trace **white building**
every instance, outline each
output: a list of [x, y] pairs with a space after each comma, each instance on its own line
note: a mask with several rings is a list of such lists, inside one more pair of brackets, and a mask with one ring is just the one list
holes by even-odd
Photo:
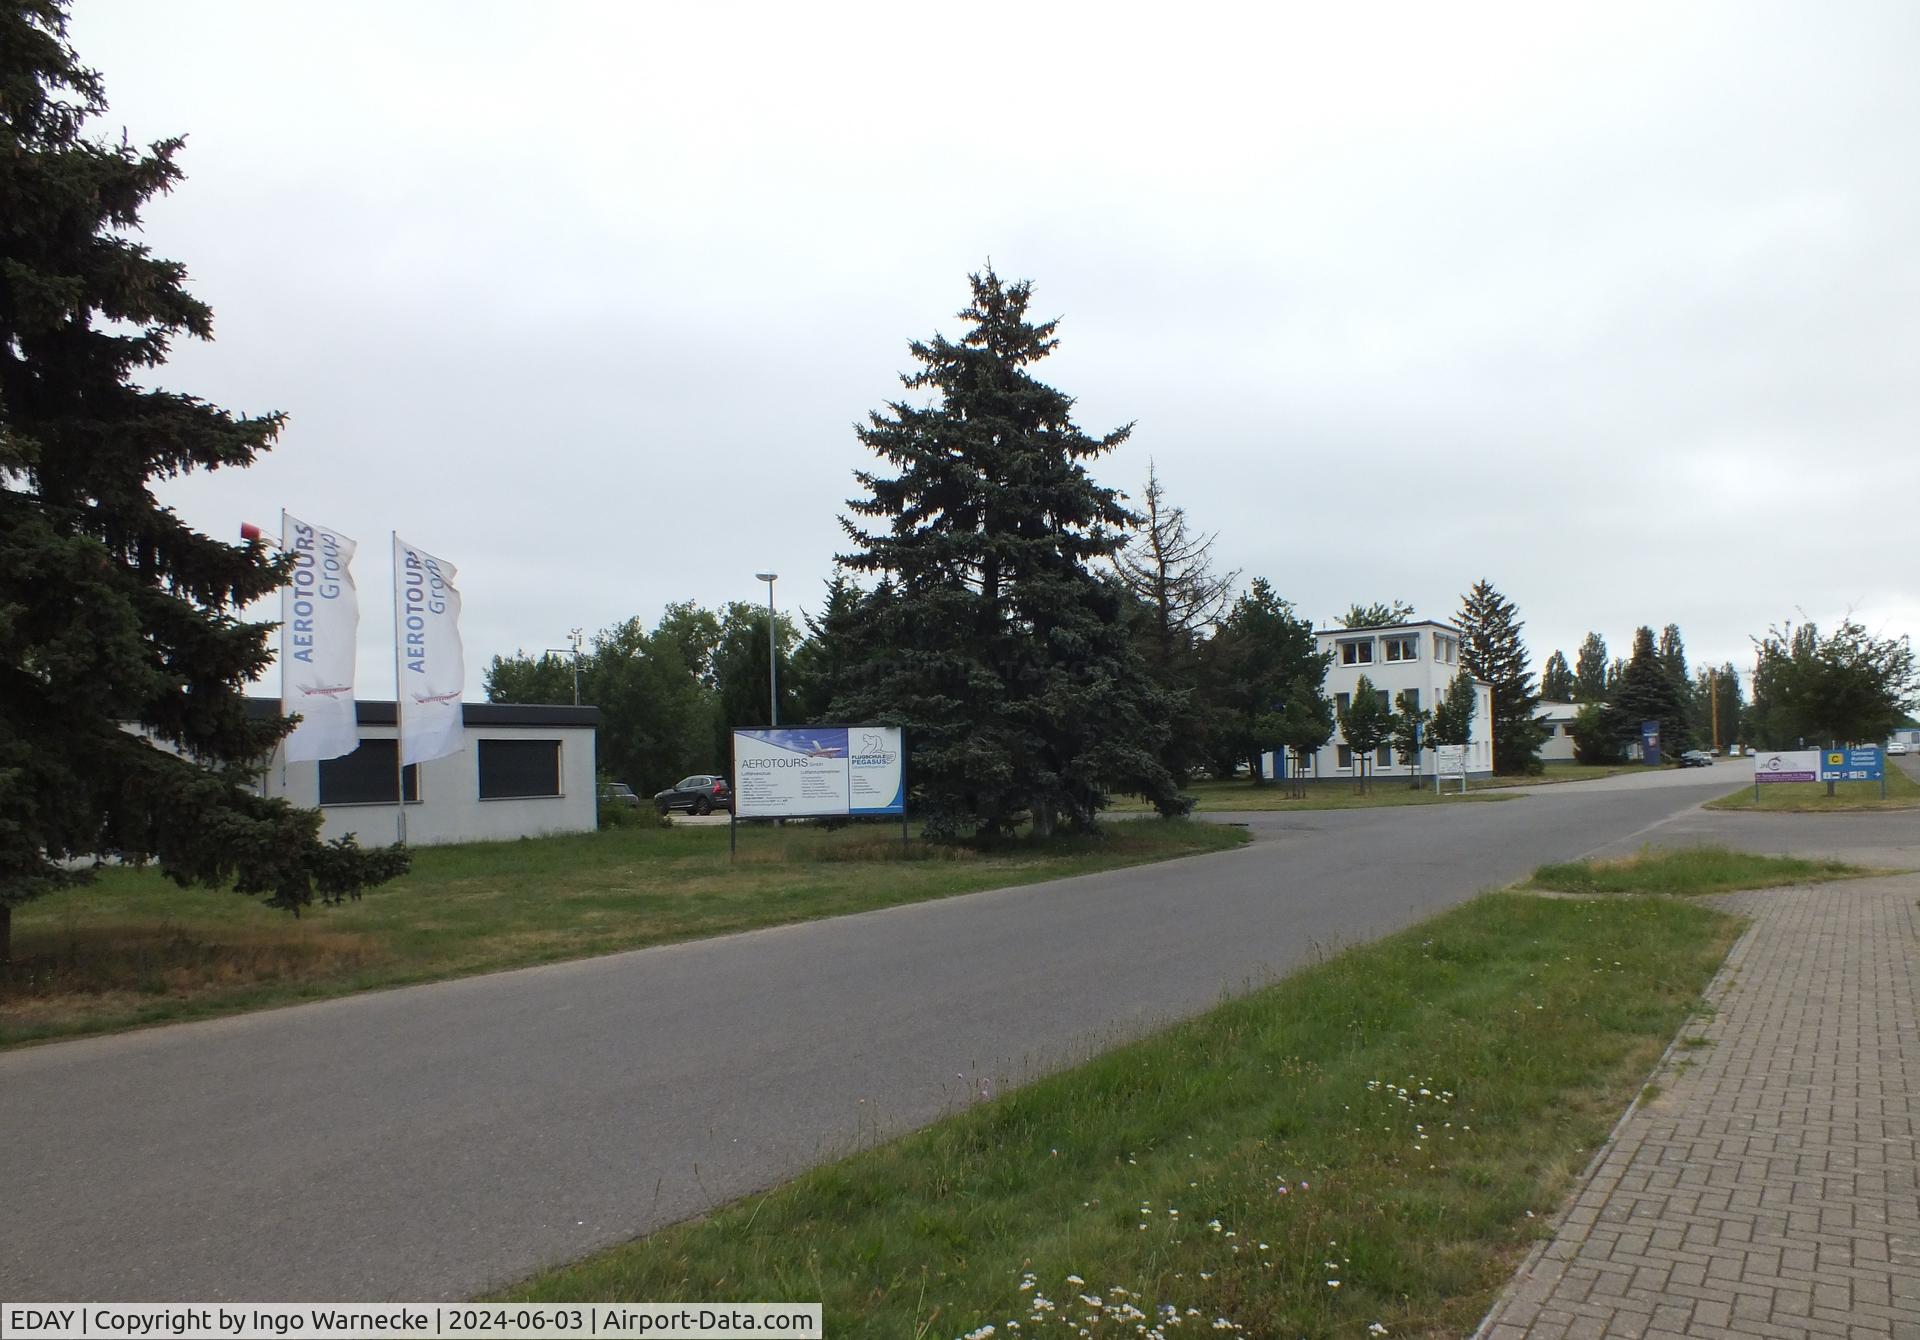
[[[1413, 695], [1413, 706], [1430, 711], [1437, 707], [1460, 670], [1460, 630], [1451, 624], [1426, 621], [1374, 628], [1318, 630], [1315, 635], [1319, 651], [1333, 654], [1324, 690], [1343, 709], [1349, 702], [1359, 679], [1365, 675], [1390, 707], [1398, 707], [1403, 692]], [[1481, 777], [1492, 772], [1491, 689], [1485, 682], [1475, 680], [1475, 712], [1466, 757], [1468, 774]], [[1353, 754], [1336, 730], [1334, 740], [1316, 755], [1309, 777], [1348, 778], [1355, 774]], [[1389, 745], [1376, 750], [1372, 769], [1379, 777], [1407, 770], [1407, 761], [1399, 759]], [[1419, 772], [1432, 776], [1437, 757], [1431, 748], [1421, 750]], [[1285, 776], [1273, 754], [1266, 757], [1270, 777]]]
[[1575, 757], [1575, 743], [1573, 737], [1573, 725], [1583, 705], [1578, 703], [1542, 700], [1536, 705], [1534, 716], [1544, 732], [1539, 757], [1544, 761], [1573, 761]]
[[[464, 703], [464, 748], [461, 752], [405, 769], [404, 839], [412, 846], [592, 831], [597, 827], [596, 731], [600, 711], [593, 707]], [[324, 840], [354, 832], [363, 846], [385, 845], [402, 837], [394, 703], [361, 701], [356, 705], [361, 745], [353, 754], [327, 761], [288, 763], [278, 747], [263, 777], [263, 793], [322, 811]], [[280, 714], [278, 700], [252, 699], [249, 711], [266, 718]]]

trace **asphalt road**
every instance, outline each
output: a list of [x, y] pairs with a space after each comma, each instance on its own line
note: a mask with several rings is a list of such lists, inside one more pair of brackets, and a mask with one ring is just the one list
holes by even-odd
[[1399, 929], [1550, 860], [1635, 844], [1736, 779], [1723, 768], [1539, 788], [1502, 803], [1242, 816], [1258, 840], [1241, 851], [619, 955], [0, 1055], [0, 1297], [10, 1301], [423, 1300], [463, 1298], [775, 1183], [820, 1160], [930, 1121], [954, 1106], [1206, 1007], [1339, 947]]

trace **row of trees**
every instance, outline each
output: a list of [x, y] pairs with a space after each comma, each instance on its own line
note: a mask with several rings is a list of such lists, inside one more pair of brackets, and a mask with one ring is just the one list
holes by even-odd
[[[1267, 580], [1214, 569], [1211, 536], [1195, 531], [1150, 469], [1138, 514], [1086, 469], [1127, 437], [1126, 426], [1094, 438], [1072, 422], [1071, 399], [1029, 371], [1056, 346], [1055, 323], [1029, 320], [1030, 284], [1004, 282], [990, 270], [973, 276], [960, 340], [937, 335], [909, 346], [918, 368], [902, 380], [931, 403], [892, 402], [856, 431], [879, 463], [855, 474], [862, 491], [842, 524], [851, 543], [818, 615], [776, 627], [784, 723], [874, 720], [908, 727], [917, 806], [934, 835], [995, 840], [1028, 823], [1036, 832], [1089, 827], [1114, 790], [1142, 794], [1169, 815], [1188, 807], [1181, 789], [1197, 773], [1228, 774], [1244, 763], [1259, 777], [1265, 753], [1309, 755], [1327, 742], [1337, 722], [1312, 626]], [[634, 619], [598, 634], [580, 669], [586, 697], [603, 709], [601, 756], [612, 772], [647, 788], [682, 771], [724, 767], [730, 728], [767, 724], [767, 614], [740, 603], [715, 612], [678, 604], [650, 631]], [[1531, 762], [1531, 679], [1512, 604], [1481, 582], [1463, 605], [1465, 671], [1495, 683], [1494, 730], [1510, 734], [1514, 767]], [[571, 701], [574, 669], [559, 656], [495, 659], [486, 686], [495, 699]], [[1388, 710], [1387, 736], [1433, 745], [1455, 725], [1464, 744], [1473, 688], [1469, 677], [1437, 712]], [[1405, 621], [1413, 611], [1398, 601], [1348, 611], [1349, 624]], [[1349, 729], [1365, 737], [1373, 728], [1365, 707]]]
[[1690, 673], [1681, 629], [1670, 623], [1656, 637], [1649, 625], [1636, 630], [1629, 659], [1610, 659], [1603, 636], [1589, 632], [1571, 668], [1559, 650], [1550, 656], [1541, 678], [1544, 698], [1584, 704], [1573, 725], [1577, 758], [1589, 762], [1614, 761], [1639, 735], [1644, 721], [1659, 721], [1662, 748], [1669, 753], [1702, 746], [1721, 750], [1737, 742], [1770, 750], [1808, 742], [1879, 740], [1906, 719], [1916, 693], [1914, 658], [1907, 638], [1877, 638], [1850, 616], [1825, 635], [1811, 622], [1776, 627], [1754, 641], [1756, 658], [1748, 701], [1740, 674], [1730, 662]]

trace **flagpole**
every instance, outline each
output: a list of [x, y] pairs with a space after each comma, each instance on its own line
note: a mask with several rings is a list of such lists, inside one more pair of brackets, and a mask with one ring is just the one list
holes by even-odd
[[[289, 607], [291, 586], [289, 582], [281, 587], [281, 614], [278, 662], [281, 681], [281, 715], [283, 719], [288, 715], [288, 697], [287, 689], [288, 659], [287, 648]], [[279, 744], [281, 796], [286, 796], [288, 791], [288, 765], [285, 734]], [[285, 552], [288, 516], [287, 510], [283, 507], [280, 534], [282, 551]]]
[[393, 604], [395, 687], [394, 705], [395, 723], [397, 828], [398, 841], [404, 845], [407, 837], [404, 789], [404, 735], [402, 721], [402, 634], [400, 591], [400, 559], [397, 531], [391, 531], [390, 555], [393, 566], [392, 588]]

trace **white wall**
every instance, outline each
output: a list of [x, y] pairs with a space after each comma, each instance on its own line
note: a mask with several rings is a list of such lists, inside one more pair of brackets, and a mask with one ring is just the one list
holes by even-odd
[[[467, 747], [463, 752], [420, 765], [420, 802], [406, 805], [405, 840], [411, 845], [506, 839], [593, 830], [598, 826], [594, 730], [550, 725], [515, 726], [467, 724], [464, 729]], [[561, 752], [561, 797], [486, 799], [478, 798], [477, 742], [482, 739], [559, 739]], [[328, 841], [351, 832], [367, 847], [399, 841], [398, 807], [390, 804], [319, 805], [317, 762], [286, 763], [278, 750], [266, 777], [266, 792], [302, 806], [322, 809], [322, 836]], [[358, 730], [363, 739], [395, 739], [395, 727], [362, 723]]]
[[[1418, 688], [1420, 708], [1434, 711], [1461, 668], [1456, 661], [1435, 660], [1436, 634], [1458, 639], [1458, 629], [1430, 621], [1389, 628], [1321, 631], [1316, 635], [1319, 650], [1335, 652], [1324, 688], [1329, 699], [1352, 691], [1361, 675], [1369, 678], [1375, 689], [1388, 691], [1390, 704], [1397, 707], [1400, 692]], [[1492, 772], [1491, 695], [1489, 685], [1476, 683], [1476, 710], [1467, 747], [1467, 769], [1474, 776]], [[1337, 730], [1333, 741], [1316, 756], [1310, 777], [1341, 778], [1354, 776], [1352, 767], [1340, 767], [1338, 744], [1343, 741]], [[1386, 661], [1382, 637], [1418, 637], [1417, 655], [1414, 660]], [[1371, 663], [1343, 664], [1339, 644], [1356, 640], [1372, 642]], [[1375, 775], [1405, 774], [1407, 768], [1395, 752], [1391, 765], [1375, 765]], [[1423, 749], [1418, 771], [1431, 777], [1438, 758], [1432, 749]]]

